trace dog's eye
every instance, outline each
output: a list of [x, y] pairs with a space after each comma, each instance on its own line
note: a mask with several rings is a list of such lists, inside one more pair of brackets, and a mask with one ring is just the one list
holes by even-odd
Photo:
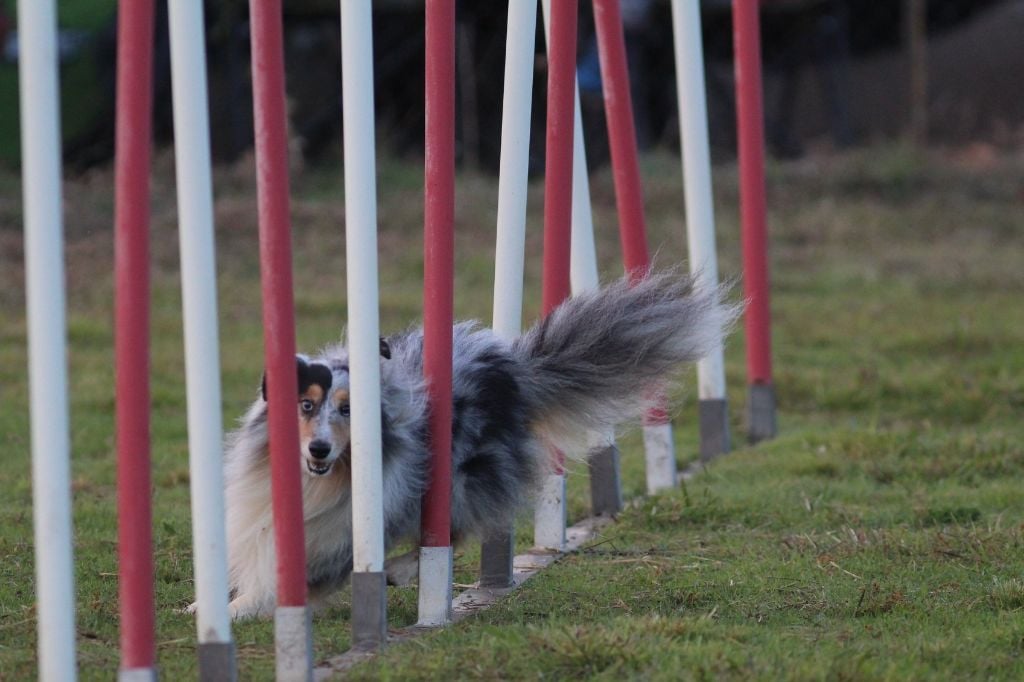
[[312, 401], [308, 399], [304, 399], [300, 401], [300, 406], [301, 410], [304, 414], [308, 414], [312, 412], [314, 405]]
[[339, 414], [344, 417], [350, 417], [350, 407], [348, 403], [344, 403], [338, 406], [338, 410]]

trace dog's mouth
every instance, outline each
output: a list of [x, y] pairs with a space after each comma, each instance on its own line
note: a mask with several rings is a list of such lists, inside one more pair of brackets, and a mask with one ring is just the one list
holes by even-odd
[[306, 459], [306, 465], [307, 471], [314, 476], [323, 476], [330, 472], [333, 462], [316, 462]]
[[350, 461], [351, 455], [351, 444], [348, 444], [339, 457], [330, 461], [320, 461], [311, 459], [307, 457], [305, 459], [306, 468], [308, 473], [316, 477], [323, 476], [330, 473], [335, 464], [340, 462], [347, 465]]

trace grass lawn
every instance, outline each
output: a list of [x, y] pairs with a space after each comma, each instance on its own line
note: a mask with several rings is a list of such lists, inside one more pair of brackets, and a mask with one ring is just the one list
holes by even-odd
[[[679, 491], [637, 502], [584, 551], [565, 559], [493, 609], [448, 629], [394, 647], [376, 661], [352, 672], [355, 678], [842, 679], [1024, 678], [1024, 356], [1024, 158], [1007, 158], [980, 168], [939, 152], [925, 157], [890, 148], [770, 168], [774, 334], [780, 437], [754, 448], [742, 445], [743, 329], [731, 338], [726, 352], [736, 450]], [[71, 352], [73, 465], [79, 661], [83, 679], [111, 679], [118, 665], [117, 585], [113, 435], [111, 171], [103, 170], [67, 182], [65, 189]], [[188, 476], [173, 159], [163, 154], [155, 162], [153, 213], [153, 447], [159, 667], [164, 680], [195, 678], [193, 620], [177, 612], [192, 596]], [[16, 176], [3, 172], [0, 181], [0, 441], [5, 457], [0, 473], [0, 679], [30, 679], [36, 675], [20, 189]], [[262, 349], [252, 165], [244, 162], [215, 174], [225, 428], [240, 414], [259, 386]], [[336, 168], [295, 173], [293, 212], [299, 346], [309, 349], [336, 339], [345, 318], [343, 214], [340, 173]], [[390, 161], [380, 167], [382, 327], [392, 331], [419, 319], [422, 293], [422, 174], [420, 164]], [[490, 318], [496, 181], [469, 174], [459, 179], [456, 315]], [[686, 256], [679, 160], [657, 154], [644, 159], [650, 240], [664, 265]], [[724, 165], [715, 174], [722, 274], [739, 276], [736, 168]], [[268, 622], [245, 622], [234, 629], [243, 679], [272, 679], [272, 628]], [[592, 179], [601, 269], [608, 279], [620, 272], [610, 173]], [[314, 619], [318, 661], [348, 646], [348, 594], [334, 606]], [[532, 184], [526, 319], [535, 319], [539, 305], [541, 184]], [[675, 422], [680, 463], [693, 458], [697, 441], [695, 387], [681, 389]], [[620, 440], [627, 498], [644, 488], [640, 440], [634, 431]], [[415, 588], [391, 588], [388, 614], [396, 627], [415, 620]], [[570, 474], [572, 519], [587, 514], [586, 471]], [[467, 545], [456, 554], [456, 581], [471, 582], [478, 550]]]

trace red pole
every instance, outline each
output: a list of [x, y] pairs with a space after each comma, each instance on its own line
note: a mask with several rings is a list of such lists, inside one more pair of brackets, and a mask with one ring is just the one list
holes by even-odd
[[115, 280], [116, 449], [117, 453], [119, 585], [121, 669], [152, 669], [155, 665], [155, 628], [152, 539], [149, 361], [150, 284], [149, 261], [149, 189], [151, 122], [151, 88], [154, 9], [152, 0], [121, 1], [119, 8], [117, 76], [115, 184]]
[[446, 547], [450, 545], [451, 455], [452, 417], [452, 339], [454, 284], [454, 124], [455, 0], [426, 0], [426, 77], [424, 301], [424, 375], [428, 385], [430, 408], [429, 423], [432, 463], [429, 484], [423, 499], [421, 546], [426, 547]]
[[296, 381], [295, 332], [289, 206], [289, 190], [283, 54], [282, 8], [279, 0], [250, 0], [253, 84], [263, 313], [275, 545], [277, 560], [277, 597], [279, 606], [304, 606], [306, 598], [305, 547], [298, 445], [299, 437], [296, 416]]
[[551, 3], [550, 18], [550, 35], [548, 43], [547, 129], [546, 138], [542, 313], [545, 317], [570, 295], [570, 264], [575, 91], [576, 73], [577, 6], [575, 0], [555, 0]]
[[748, 380], [750, 384], [770, 384], [772, 380], [768, 266], [767, 260], [766, 212], [764, 161], [764, 136], [759, 15], [758, 0], [734, 0], [734, 31], [739, 155], [744, 295], [748, 302], [745, 318], [747, 345]]
[[[632, 281], [642, 278], [651, 269], [639, 165], [623, 26], [619, 0], [593, 0], [595, 26], [598, 43], [603, 93], [613, 170], [613, 177], [619, 221], [619, 230], [624, 266]], [[662, 425], [668, 423], [667, 400], [659, 395], [656, 407], [651, 408], [644, 420], [645, 425]]]
[[593, 0], [594, 17], [599, 50], [599, 57], [609, 138], [624, 264], [633, 281], [647, 274], [650, 266], [636, 139], [622, 21], [619, 0]]
[[[574, 127], [576, 75], [577, 7], [575, 0], [552, 0], [550, 11], [550, 28], [548, 45], [547, 124], [545, 154], [545, 183], [542, 293], [542, 315], [546, 316], [571, 295], [570, 269]], [[564, 455], [561, 451], [554, 451], [555, 473], [563, 473]]]

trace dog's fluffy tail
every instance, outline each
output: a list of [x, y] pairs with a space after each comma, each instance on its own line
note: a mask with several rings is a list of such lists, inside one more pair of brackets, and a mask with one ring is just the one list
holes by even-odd
[[527, 370], [523, 389], [534, 429], [550, 443], [572, 455], [582, 455], [587, 436], [641, 416], [686, 363], [700, 360], [716, 347], [741, 310], [739, 306], [723, 304], [724, 288], [701, 287], [694, 278], [673, 271], [650, 275], [632, 285], [626, 277], [604, 288], [572, 297], [514, 342], [512, 351]]

